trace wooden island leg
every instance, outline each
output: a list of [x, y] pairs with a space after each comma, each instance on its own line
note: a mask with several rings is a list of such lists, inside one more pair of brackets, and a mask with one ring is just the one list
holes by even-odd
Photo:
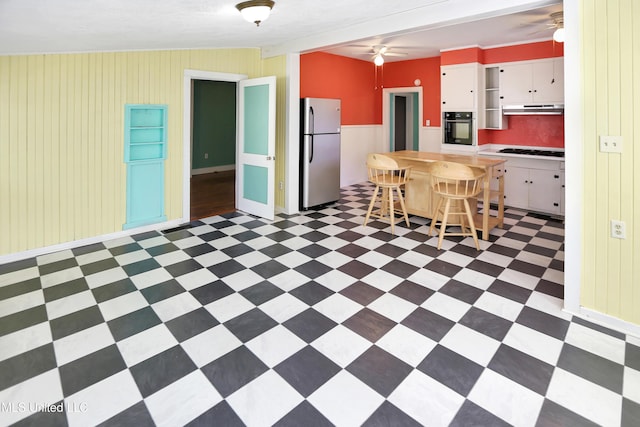
[[483, 204], [482, 227], [482, 240], [489, 240], [489, 227], [490, 205], [490, 181], [492, 174], [491, 168], [487, 168], [483, 182]]
[[504, 223], [504, 176], [502, 173], [498, 178], [499, 185], [498, 204], [498, 227], [503, 229]]

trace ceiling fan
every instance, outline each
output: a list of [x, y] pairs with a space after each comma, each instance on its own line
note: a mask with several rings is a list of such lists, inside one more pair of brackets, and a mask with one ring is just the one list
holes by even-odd
[[[544, 24], [546, 28], [538, 30], [531, 34], [535, 34], [544, 31], [555, 30], [553, 34], [553, 40], [560, 43], [564, 41], [564, 26], [563, 11], [556, 11], [558, 12], [551, 13], [548, 17], [544, 18], [543, 22], [533, 22], [528, 25], [539, 25]], [[549, 17], [552, 20], [549, 23]]]
[[564, 28], [563, 11], [559, 11], [551, 14], [550, 16], [554, 23], [550, 24], [550, 28], [555, 28], [553, 35], [553, 40], [559, 43], [564, 42]]
[[405, 56], [409, 54], [405, 52], [396, 52], [391, 50], [391, 48], [383, 45], [377, 45], [372, 47], [372, 51], [373, 59], [375, 65], [379, 66], [383, 65], [384, 61], [384, 56]]
[[[371, 58], [377, 66], [381, 66], [384, 62], [384, 56], [395, 56], [399, 57], [409, 55], [405, 52], [397, 52], [390, 47], [385, 45], [374, 45], [366, 52], [360, 54], [363, 55], [367, 55], [371, 57]], [[366, 46], [358, 46], [352, 45], [352, 47], [368, 47]]]

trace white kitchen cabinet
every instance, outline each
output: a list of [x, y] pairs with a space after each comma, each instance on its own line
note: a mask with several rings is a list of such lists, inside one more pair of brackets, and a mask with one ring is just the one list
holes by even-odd
[[528, 184], [529, 176], [529, 169], [527, 168], [510, 166], [507, 160], [505, 175], [505, 205], [512, 207], [525, 209], [529, 209], [529, 188]]
[[475, 63], [468, 64], [441, 66], [441, 93], [442, 111], [477, 111], [477, 96], [479, 76], [479, 64]]
[[560, 180], [562, 189], [561, 193], [560, 202], [560, 214], [564, 216], [565, 214], [565, 175], [564, 171], [562, 171], [558, 174], [560, 175]]
[[535, 161], [530, 161], [534, 168], [508, 165], [512, 161], [507, 161], [505, 177], [505, 205], [517, 208], [552, 214], [561, 214], [563, 210], [564, 186], [564, 176], [558, 169], [558, 164], [555, 165], [556, 169], [539, 169], [535, 168]]
[[502, 64], [500, 68], [500, 77], [499, 84], [501, 105], [542, 104], [562, 104], [564, 100], [563, 58], [550, 58], [540, 60], [524, 61]]

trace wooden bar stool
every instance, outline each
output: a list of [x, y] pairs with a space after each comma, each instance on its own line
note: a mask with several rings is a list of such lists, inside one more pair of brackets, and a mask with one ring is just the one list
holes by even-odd
[[[388, 220], [391, 225], [391, 233], [394, 234], [394, 226], [396, 221], [395, 214], [397, 213], [404, 217], [407, 226], [410, 226], [401, 187], [406, 184], [410, 177], [411, 167], [400, 167], [395, 160], [388, 156], [380, 154], [369, 154], [367, 158], [368, 180], [376, 186], [370, 202], [363, 226], [365, 227], [371, 215], [382, 220]], [[394, 190], [399, 202], [400, 209], [396, 208], [396, 203], [394, 199]], [[379, 200], [380, 204], [379, 209], [374, 210], [374, 204]]]
[[[473, 217], [468, 200], [477, 196], [482, 190], [483, 179], [485, 174], [483, 170], [451, 162], [439, 161], [432, 164], [430, 170], [432, 191], [440, 196], [430, 225], [429, 234], [430, 236], [440, 215], [441, 217], [438, 243], [437, 248], [441, 249], [442, 241], [444, 236], [472, 236], [477, 250], [480, 250]], [[446, 225], [458, 225], [462, 228], [460, 232], [446, 232]], [[458, 217], [460, 221], [451, 223], [448, 219], [452, 216]]]

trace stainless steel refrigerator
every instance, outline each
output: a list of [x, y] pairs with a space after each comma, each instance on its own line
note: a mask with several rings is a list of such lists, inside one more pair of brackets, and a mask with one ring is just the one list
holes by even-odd
[[337, 201], [340, 197], [340, 142], [341, 119], [340, 112], [341, 104], [339, 99], [305, 98], [301, 100], [301, 136], [300, 159], [300, 208], [304, 209]]

